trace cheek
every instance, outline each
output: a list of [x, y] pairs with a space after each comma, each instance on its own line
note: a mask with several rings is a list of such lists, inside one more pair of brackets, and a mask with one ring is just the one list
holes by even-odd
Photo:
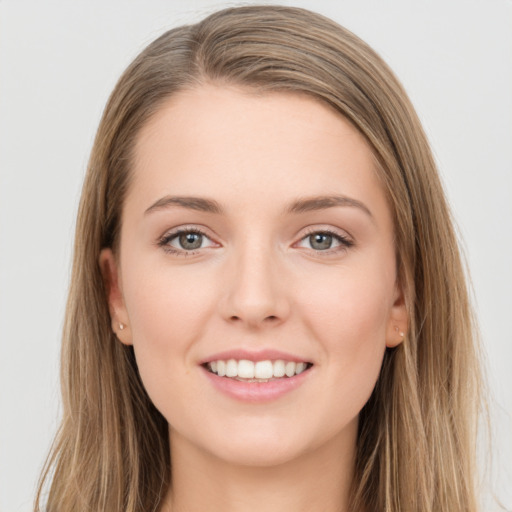
[[358, 268], [350, 267], [331, 274], [323, 280], [315, 279], [315, 286], [304, 287], [301, 316], [315, 339], [319, 340], [333, 386], [343, 395], [345, 404], [351, 403], [355, 412], [359, 412], [371, 393], [379, 374], [386, 345], [386, 335], [392, 307], [394, 288], [394, 273], [386, 275], [378, 264]]
[[123, 279], [124, 295], [138, 368], [144, 385], [152, 401], [169, 422], [173, 421], [174, 409], [196, 393], [192, 384], [186, 387], [181, 384], [187, 381], [192, 361], [192, 350], [198, 340], [204, 337], [205, 320], [211, 313], [212, 307], [215, 303], [213, 286], [206, 286], [204, 276], [195, 275], [191, 272], [178, 272], [161, 265], [132, 266], [127, 268], [138, 269]]
[[330, 345], [330, 351], [346, 350], [350, 344], [356, 350], [370, 342], [378, 342], [385, 344], [386, 329], [390, 317], [394, 288], [394, 278], [386, 275], [376, 269], [366, 267], [361, 269], [343, 268], [338, 272], [331, 272], [322, 279], [319, 275], [313, 284], [303, 286], [302, 316], [307, 319], [310, 328], [314, 330], [320, 339], [324, 339]]
[[200, 336], [202, 324], [201, 319], [214, 303], [214, 290], [205, 280], [205, 276], [193, 271], [185, 272], [161, 265], [151, 265], [139, 266], [137, 272], [132, 272], [124, 282], [125, 301], [130, 320], [135, 345], [153, 345], [163, 350], [183, 349], [183, 344], [190, 343]]

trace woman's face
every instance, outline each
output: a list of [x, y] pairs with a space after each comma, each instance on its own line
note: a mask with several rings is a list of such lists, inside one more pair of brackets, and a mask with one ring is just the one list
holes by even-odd
[[321, 103], [302, 95], [276, 93], [260, 96], [241, 89], [206, 86], [174, 95], [141, 131], [136, 144], [133, 180], [124, 205], [118, 261], [105, 249], [100, 260], [107, 281], [114, 329], [123, 343], [133, 344], [140, 375], [151, 399], [169, 423], [172, 446], [187, 445], [226, 461], [252, 465], [273, 465], [328, 447], [337, 450], [355, 444], [358, 414], [374, 388], [386, 346], [398, 345], [407, 320], [401, 290], [397, 287], [392, 217], [385, 195], [376, 175], [376, 164], [363, 137], [346, 120]]

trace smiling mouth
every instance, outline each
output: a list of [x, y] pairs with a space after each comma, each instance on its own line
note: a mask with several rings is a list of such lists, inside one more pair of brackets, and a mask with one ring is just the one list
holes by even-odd
[[242, 359], [240, 360], [230, 359], [228, 360], [219, 360], [208, 362], [203, 365], [208, 371], [222, 377], [245, 382], [267, 382], [279, 379], [285, 379], [293, 377], [302, 373], [310, 369], [313, 365], [308, 362], [297, 362], [282, 360], [264, 360], [255, 362]]

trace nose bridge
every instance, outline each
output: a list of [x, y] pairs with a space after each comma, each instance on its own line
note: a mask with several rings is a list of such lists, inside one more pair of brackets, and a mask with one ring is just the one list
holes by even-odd
[[229, 320], [242, 321], [248, 325], [255, 326], [270, 322], [276, 323], [285, 319], [289, 311], [289, 306], [279, 269], [279, 265], [276, 250], [268, 236], [256, 236], [253, 230], [252, 235], [244, 237], [233, 249], [229, 263], [229, 281], [225, 314]]

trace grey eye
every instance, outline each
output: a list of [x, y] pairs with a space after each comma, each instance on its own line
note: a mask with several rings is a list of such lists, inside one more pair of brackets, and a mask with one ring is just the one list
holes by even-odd
[[325, 250], [331, 248], [333, 240], [333, 236], [329, 234], [325, 233], [316, 233], [309, 236], [310, 245], [313, 249], [318, 250]]
[[184, 228], [164, 235], [160, 240], [158, 244], [168, 252], [174, 254], [183, 255], [196, 254], [196, 251], [208, 248], [215, 247], [216, 245], [207, 235], [197, 228]]
[[191, 232], [187, 232], [179, 235], [178, 239], [180, 246], [184, 249], [188, 250], [192, 250], [200, 248], [202, 244], [203, 240], [203, 235], [196, 233]]

